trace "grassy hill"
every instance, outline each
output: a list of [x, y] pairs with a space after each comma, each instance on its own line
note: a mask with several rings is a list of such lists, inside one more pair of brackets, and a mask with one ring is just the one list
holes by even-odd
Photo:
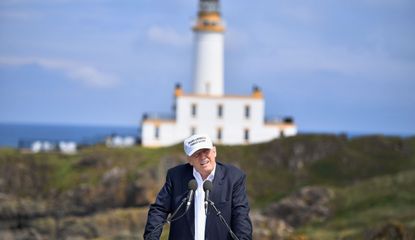
[[333, 215], [328, 221], [316, 223], [313, 223], [298, 230], [298, 232], [315, 239], [367, 239], [371, 232], [375, 231], [382, 226], [392, 223], [398, 228], [406, 229], [413, 233], [415, 228], [415, 193], [413, 189], [415, 185], [415, 170], [409, 170], [395, 174], [372, 178], [347, 186], [334, 188], [336, 196], [332, 202], [333, 209], [335, 210]]
[[[243, 169], [247, 175], [247, 188], [251, 206], [256, 211], [263, 211], [269, 205], [306, 186], [320, 186], [330, 189], [335, 193], [330, 203], [332, 215], [324, 221], [312, 221], [296, 229], [294, 235], [304, 235], [311, 239], [369, 239], [377, 229], [388, 223], [409, 231], [415, 231], [415, 193], [412, 189], [415, 184], [415, 137], [407, 138], [376, 136], [368, 136], [349, 139], [341, 135], [301, 135], [294, 137], [278, 139], [267, 143], [244, 146], [218, 146], [218, 160], [227, 163], [231, 163]], [[41, 225], [44, 232], [53, 227], [45, 227], [45, 219], [61, 217], [102, 215], [106, 211], [138, 208], [141, 217], [163, 183], [166, 169], [186, 161], [181, 144], [167, 148], [153, 149], [138, 147], [123, 149], [110, 149], [103, 146], [98, 146], [82, 149], [75, 155], [64, 155], [56, 153], [29, 154], [10, 149], [0, 149], [0, 223], [9, 223], [10, 228], [16, 229], [16, 224], [22, 225], [22, 220], [15, 220], [23, 215], [28, 219], [21, 228]], [[136, 226], [142, 226], [144, 219]], [[94, 236], [101, 236], [96, 231]]]

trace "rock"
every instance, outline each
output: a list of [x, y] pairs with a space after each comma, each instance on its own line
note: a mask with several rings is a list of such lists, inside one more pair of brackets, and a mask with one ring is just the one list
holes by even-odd
[[11, 230], [1, 231], [0, 229], [0, 239], [5, 240], [41, 240], [45, 239], [34, 229], [33, 228], [29, 228], [27, 229], [19, 230], [9, 231]]
[[104, 173], [101, 180], [102, 185], [106, 187], [110, 187], [114, 185], [117, 185], [122, 178], [123, 178], [126, 173], [126, 170], [118, 167], [115, 167]]
[[87, 184], [81, 184], [75, 188], [70, 190], [66, 192], [61, 196], [55, 200], [55, 204], [54, 208], [58, 211], [60, 211], [59, 215], [81, 215], [90, 213], [95, 211], [97, 206], [95, 204], [96, 199], [97, 189]]
[[366, 231], [365, 235], [366, 235], [365, 239], [372, 240], [409, 240], [414, 239], [411, 237], [413, 237], [407, 229], [402, 223], [396, 222], [391, 222], [383, 225], [379, 227]]
[[95, 210], [104, 210], [109, 208], [113, 208], [120, 207], [124, 205], [126, 200], [125, 190], [128, 184], [126, 176], [126, 170], [118, 167], [115, 167], [104, 173], [101, 179], [101, 185], [96, 188], [96, 192], [94, 196], [94, 204], [96, 208]]
[[30, 199], [19, 199], [15, 197], [8, 195], [7, 197], [5, 194], [0, 202], [0, 230], [4, 229], [19, 228], [23, 228], [28, 226], [28, 223], [31, 219], [47, 215], [49, 210], [45, 201]]
[[78, 218], [71, 218], [69, 219], [64, 221], [61, 225], [61, 229], [59, 229], [59, 231], [57, 235], [59, 240], [60, 239], [74, 239], [72, 240], [78, 239], [76, 240], [91, 239], [96, 238], [100, 235], [98, 235], [96, 223], [92, 222], [93, 221], [85, 222], [87, 221], [78, 220]]
[[253, 231], [253, 239], [270, 240], [276, 240], [285, 239], [292, 234], [293, 228], [286, 223], [285, 221], [266, 216], [257, 211], [251, 211], [250, 217], [253, 225], [254, 226]]
[[147, 206], [150, 202], [154, 201], [155, 197], [157, 193], [156, 190], [160, 189], [157, 183], [157, 178], [155, 170], [148, 171], [142, 171], [138, 172], [134, 181], [129, 184], [126, 190], [126, 198], [125, 207], [134, 207]]
[[266, 164], [272, 163], [278, 166], [286, 167], [295, 173], [302, 170], [306, 166], [338, 151], [346, 143], [347, 139], [345, 136], [331, 136], [329, 135], [325, 136], [317, 136], [313, 139], [303, 137], [299, 137], [293, 142], [291, 138], [274, 140], [270, 143], [271, 151], [265, 151], [259, 155], [259, 164]]
[[276, 203], [272, 204], [264, 210], [264, 214], [267, 216], [283, 220], [292, 227], [297, 228], [311, 221], [323, 221], [329, 217], [331, 213], [329, 206], [329, 202], [333, 197], [334, 193], [329, 189], [321, 187], [303, 187], [300, 191], [296, 192]]

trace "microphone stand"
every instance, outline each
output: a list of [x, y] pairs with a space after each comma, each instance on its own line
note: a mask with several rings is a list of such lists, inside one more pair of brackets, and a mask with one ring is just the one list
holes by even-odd
[[160, 227], [164, 226], [165, 223], [169, 223], [169, 224], [173, 221], [177, 220], [184, 216], [187, 211], [185, 211], [182, 215], [175, 219], [173, 219], [174, 217], [182, 207], [187, 201], [187, 197], [184, 197], [181, 203], [180, 204], [172, 214], [165, 220], [161, 223], [156, 226], [150, 233], [146, 239], [151, 239], [152, 235], [159, 229], [160, 229]]
[[[166, 223], [170, 223], [169, 224], [173, 221], [178, 219], [182, 217], [184, 214], [179, 217], [175, 219], [172, 218], [178, 213], [178, 212], [186, 202], [187, 201], [187, 197], [183, 198], [183, 199], [181, 203], [172, 214], [167, 218]], [[186, 211], [185, 212], [186, 214]]]
[[221, 213], [216, 207], [213, 201], [209, 200], [207, 200], [209, 204], [213, 207], [216, 213], [216, 214], [224, 225], [225, 225], [229, 232], [231, 236], [234, 240], [239, 240], [239, 239], [233, 232], [222, 215]]

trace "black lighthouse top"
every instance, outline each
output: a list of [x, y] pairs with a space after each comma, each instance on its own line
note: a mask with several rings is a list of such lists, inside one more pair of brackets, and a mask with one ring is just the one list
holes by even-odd
[[220, 11], [220, 7], [219, 0], [200, 0], [199, 5], [199, 12], [209, 13], [210, 12], [214, 12], [219, 13]]

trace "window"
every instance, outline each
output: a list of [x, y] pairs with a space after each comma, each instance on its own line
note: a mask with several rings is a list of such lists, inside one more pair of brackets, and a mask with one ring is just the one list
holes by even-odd
[[217, 130], [217, 140], [220, 141], [222, 140], [222, 130], [223, 129], [219, 128]]
[[196, 104], [192, 104], [191, 107], [191, 113], [192, 117], [196, 117], [197, 113], [197, 105]]
[[249, 140], [249, 129], [245, 129], [244, 132], [244, 139], [247, 143]]
[[218, 118], [222, 118], [223, 116], [223, 105], [218, 105], [217, 112]]
[[248, 119], [250, 118], [250, 107], [251, 106], [247, 105], [245, 107], [245, 118]]
[[191, 135], [197, 134], [196, 133], [196, 128], [195, 127], [191, 127]]
[[160, 130], [159, 126], [155, 126], [155, 130], [154, 135], [155, 139], [159, 139], [160, 135]]

